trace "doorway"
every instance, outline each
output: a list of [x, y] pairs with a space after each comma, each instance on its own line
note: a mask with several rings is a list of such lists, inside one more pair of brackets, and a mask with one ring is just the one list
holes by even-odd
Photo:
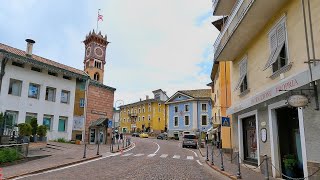
[[288, 176], [296, 178], [300, 178], [304, 177], [303, 166], [303, 162], [301, 144], [301, 138], [300, 134], [298, 110], [297, 108], [290, 108], [286, 106], [274, 110], [275, 112], [277, 121], [278, 131], [278, 136], [279, 152], [278, 150], [279, 158], [279, 164], [281, 168], [282, 173]]
[[95, 129], [90, 129], [90, 144], [94, 144], [95, 142], [95, 137], [96, 133], [95, 135]]
[[257, 166], [258, 164], [258, 155], [256, 127], [256, 120], [255, 116], [251, 116], [242, 119], [243, 129], [243, 141], [244, 157], [245, 163], [251, 164]]

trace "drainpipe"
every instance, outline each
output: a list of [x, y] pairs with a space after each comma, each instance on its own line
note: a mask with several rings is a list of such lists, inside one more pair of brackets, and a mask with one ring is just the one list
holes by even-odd
[[2, 55], [1, 65], [0, 74], [0, 91], [1, 93], [2, 81], [2, 80], [5, 74], [5, 67], [8, 61], [8, 60], [1, 52], [0, 56], [1, 54], [0, 59]]
[[[90, 81], [90, 78], [88, 78], [85, 83], [86, 83], [85, 88], [85, 99], [84, 114], [84, 122], [83, 127], [84, 125], [84, 130], [83, 134], [84, 134], [82, 137], [84, 143], [85, 141], [85, 134], [87, 130], [86, 128], [87, 114], [87, 106], [88, 102], [87, 104], [88, 100], [87, 102], [88, 96], [88, 89]], [[90, 138], [90, 133], [88, 130], [88, 143]]]

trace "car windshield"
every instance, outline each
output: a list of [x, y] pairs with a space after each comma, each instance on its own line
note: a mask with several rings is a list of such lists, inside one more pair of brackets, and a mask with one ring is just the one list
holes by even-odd
[[194, 135], [184, 135], [184, 138], [187, 139], [196, 139], [196, 136]]

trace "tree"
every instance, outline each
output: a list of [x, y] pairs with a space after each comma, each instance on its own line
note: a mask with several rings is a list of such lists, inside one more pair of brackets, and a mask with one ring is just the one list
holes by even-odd
[[34, 137], [37, 133], [38, 123], [37, 122], [37, 118], [33, 117], [35, 118], [32, 118], [30, 124], [32, 128], [32, 134]]

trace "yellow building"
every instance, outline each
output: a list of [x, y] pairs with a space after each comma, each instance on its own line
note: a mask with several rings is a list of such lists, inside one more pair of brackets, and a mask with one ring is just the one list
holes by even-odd
[[[266, 154], [268, 160], [270, 171], [273, 177], [284, 178], [281, 173], [288, 175], [294, 178], [306, 178], [310, 175], [309, 179], [320, 179], [320, 172], [316, 173], [320, 166], [320, 158], [319, 154], [320, 142], [318, 135], [320, 127], [319, 98], [320, 94], [318, 88], [320, 81], [320, 66], [318, 62], [320, 58], [320, 18], [319, 14], [320, 6], [320, 0], [234, 0], [230, 1], [220, 0], [215, 0], [213, 6], [215, 15], [224, 16], [221, 31], [214, 45], [214, 60], [223, 64], [225, 60], [231, 62], [231, 89], [232, 105], [227, 110], [227, 115], [232, 116], [233, 150], [239, 152], [241, 162], [254, 165], [264, 173], [264, 167], [257, 167], [263, 162]], [[285, 161], [289, 157], [293, 158], [296, 163], [293, 174], [289, 174]]]
[[145, 100], [141, 100], [137, 102], [130, 104], [124, 105], [120, 107], [120, 128], [121, 132], [127, 133], [138, 132], [152, 132], [156, 134], [166, 131], [166, 113], [165, 102], [168, 98], [165, 92], [160, 89], [152, 92], [154, 93], [154, 99], [150, 99], [147, 95]]
[[[212, 104], [213, 127], [210, 132], [215, 135], [213, 141], [222, 141], [222, 148], [226, 150], [232, 150], [232, 142], [231, 127], [232, 125], [231, 116], [227, 116], [226, 109], [231, 106], [230, 75], [230, 62], [215, 62], [212, 69], [211, 76], [212, 83], [208, 84], [212, 89], [212, 94], [213, 106]], [[225, 121], [222, 124], [222, 118]]]
[[83, 81], [77, 80], [76, 85], [75, 95], [74, 108], [74, 119], [72, 135], [72, 140], [82, 140], [84, 131], [84, 116], [85, 98], [85, 91], [86, 81]]

